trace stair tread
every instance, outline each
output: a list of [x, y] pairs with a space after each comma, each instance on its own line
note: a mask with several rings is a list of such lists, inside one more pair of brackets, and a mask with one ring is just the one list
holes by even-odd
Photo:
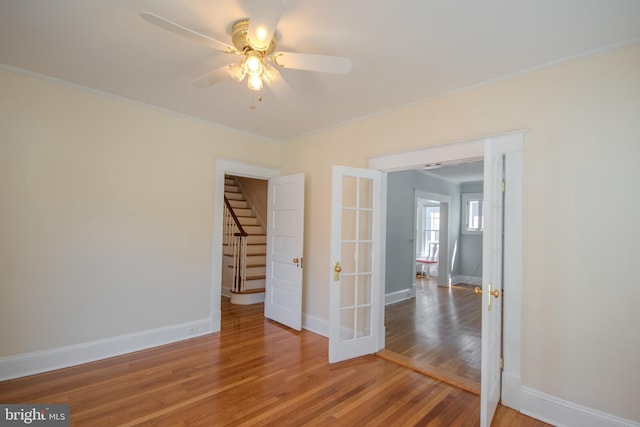
[[244, 279], [247, 281], [252, 280], [259, 280], [266, 279], [266, 275], [258, 275], [254, 276], [248, 276]]

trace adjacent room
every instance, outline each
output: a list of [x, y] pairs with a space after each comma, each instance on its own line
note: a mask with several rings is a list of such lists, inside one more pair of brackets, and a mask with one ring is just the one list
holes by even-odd
[[[390, 173], [388, 179], [387, 224], [386, 333], [385, 355], [414, 369], [479, 394], [480, 390], [480, 343], [481, 322], [480, 299], [473, 289], [482, 282], [482, 190], [484, 167], [483, 160], [452, 165], [428, 166], [419, 170]], [[413, 253], [416, 263], [402, 262], [403, 258], [411, 259]], [[413, 236], [410, 230], [407, 224], [413, 224]], [[401, 274], [405, 270], [410, 274]]]

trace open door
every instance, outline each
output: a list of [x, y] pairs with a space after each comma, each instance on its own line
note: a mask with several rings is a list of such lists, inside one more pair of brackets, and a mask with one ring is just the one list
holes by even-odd
[[501, 397], [502, 351], [502, 321], [503, 259], [504, 177], [504, 155], [495, 149], [491, 142], [487, 142], [485, 156], [484, 226], [483, 240], [482, 308], [481, 369], [481, 427], [489, 427]]
[[264, 309], [265, 317], [276, 321], [296, 330], [301, 330], [302, 316], [302, 291], [304, 196], [304, 174], [270, 178], [268, 186], [267, 219], [267, 238], [265, 302]]
[[331, 363], [375, 352], [381, 349], [379, 338], [379, 322], [381, 274], [380, 247], [379, 235], [381, 198], [381, 171], [334, 166], [333, 171], [331, 235], [329, 363]]

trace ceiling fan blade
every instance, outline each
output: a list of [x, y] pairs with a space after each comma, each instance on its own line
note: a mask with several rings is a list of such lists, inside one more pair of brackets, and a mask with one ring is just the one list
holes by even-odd
[[279, 99], [284, 101], [291, 102], [297, 99], [298, 95], [285, 79], [281, 75], [280, 78], [272, 84], [267, 86], [276, 96]]
[[253, 0], [249, 9], [250, 15], [249, 24], [247, 34], [247, 39], [252, 47], [257, 50], [266, 50], [272, 39], [281, 16], [284, 10], [284, 0]]
[[285, 52], [277, 52], [272, 55], [272, 60], [278, 67], [286, 68], [313, 71], [340, 74], [347, 74], [351, 71], [352, 63], [350, 58], [331, 56]]
[[227, 44], [195, 31], [178, 24], [159, 16], [149, 12], [144, 12], [140, 14], [143, 19], [152, 24], [174, 33], [198, 42], [203, 43], [215, 49], [223, 52], [236, 54], [239, 53], [233, 46]]
[[229, 77], [228, 70], [229, 65], [224, 66], [216, 69], [194, 80], [190, 84], [197, 88], [205, 88], [210, 86], [228, 77]]

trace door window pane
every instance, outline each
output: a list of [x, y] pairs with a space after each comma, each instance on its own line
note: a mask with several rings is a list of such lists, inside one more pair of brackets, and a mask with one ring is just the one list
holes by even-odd
[[357, 206], [357, 191], [358, 179], [355, 177], [344, 176], [342, 184], [342, 206], [343, 208], [347, 207], [354, 208]]

